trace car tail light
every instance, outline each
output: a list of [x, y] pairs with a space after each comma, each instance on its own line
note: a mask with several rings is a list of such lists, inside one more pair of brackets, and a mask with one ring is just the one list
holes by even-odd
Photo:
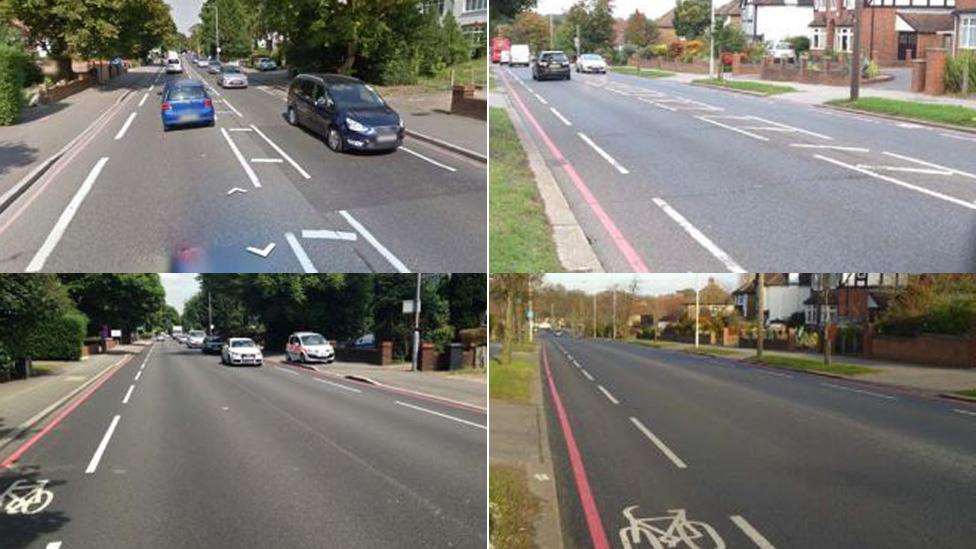
[[161, 110], [165, 111], [168, 110], [172, 110], [172, 105], [168, 103], [162, 103], [161, 108]]
[[212, 108], [213, 104], [212, 105], [212, 100], [209, 98], [208, 98], [204, 100], [204, 107], [208, 108]]

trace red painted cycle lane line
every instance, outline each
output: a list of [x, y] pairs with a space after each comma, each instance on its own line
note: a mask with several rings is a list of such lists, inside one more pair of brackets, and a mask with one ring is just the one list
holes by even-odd
[[543, 362], [549, 389], [565, 440], [575, 482], [594, 549], [609, 549], [610, 545], [602, 524], [598, 509], [595, 502], [586, 473], [583, 460], [575, 441], [566, 412], [552, 378], [545, 343], [542, 347], [543, 355]]
[[619, 251], [623, 255], [634, 272], [651, 272], [639, 254], [629, 242], [572, 165], [565, 157], [527, 108], [502, 70], [498, 72], [508, 90], [508, 94], [553, 155], [559, 162], [574, 185], [581, 194], [594, 215], [597, 217], [616, 245]]

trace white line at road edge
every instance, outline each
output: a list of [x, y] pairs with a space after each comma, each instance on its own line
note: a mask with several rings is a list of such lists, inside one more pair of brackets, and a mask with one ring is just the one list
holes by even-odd
[[132, 112], [128, 117], [124, 123], [121, 128], [117, 133], [114, 138], [114, 140], [120, 140], [125, 134], [127, 130], [130, 126], [137, 113], [138, 112]]
[[975, 416], [976, 416], [976, 412], [959, 409], [953, 409], [954, 412], [966, 415]]
[[276, 369], [292, 375], [299, 375], [298, 373], [289, 369], [281, 367], [276, 367]]
[[318, 382], [326, 384], [352, 392], [357, 393], [361, 393], [361, 390], [353, 387], [349, 387], [338, 383], [319, 378], [313, 378]]
[[44, 242], [25, 270], [27, 272], [36, 272], [42, 269], [46, 261], [55, 248], [92, 187], [110, 157], [102, 157], [96, 163], [86, 178], [83, 183], [61, 215]]
[[120, 419], [120, 415], [115, 415], [108, 429], [104, 435], [85, 472], [87, 474], [91, 474], [96, 471], [101, 458], [115, 430]]
[[237, 116], [242, 118], [244, 116], [225, 98], [221, 100], [237, 115]]
[[401, 145], [399, 149], [421, 159], [441, 168], [451, 172], [455, 172], [458, 171], [454, 168], [445, 164], [441, 163], [426, 156]]
[[471, 426], [482, 429], [487, 429], [488, 426], [477, 423], [439, 412], [399, 401], [395, 401], [395, 403], [402, 406], [420, 411]]
[[60, 549], [62, 545], [62, 541], [57, 541], [55, 542], [50, 542], [46, 545], [46, 549]]
[[830, 383], [822, 383], [823, 386], [846, 391], [889, 400], [898, 400], [896, 397], [884, 394], [858, 389]]
[[400, 273], [410, 273], [409, 269], [395, 256], [384, 246], [363, 226], [345, 210], [339, 210], [339, 214], [364, 238]]
[[744, 273], [747, 272], [723, 250], [720, 248], [678, 212], [671, 207], [667, 202], [660, 198], [653, 198], [653, 202], [658, 206], [695, 240], [707, 250], [727, 268], [730, 272], [737, 273]]
[[653, 433], [636, 418], [634, 417], [630, 417], [630, 421], [663, 453], [673, 462], [675, 466], [682, 469], [686, 469], [687, 465], [666, 445]]
[[609, 400], [615, 405], [619, 405], [619, 400], [614, 397], [610, 392], [601, 385], [598, 385], [598, 388], [607, 398]]
[[737, 526], [761, 549], [775, 549], [774, 545], [771, 543], [748, 522], [745, 518], [740, 515], [733, 515], [729, 517], [733, 523]]
[[731, 125], [728, 125], [709, 118], [703, 115], [704, 116], [696, 116], [695, 118], [720, 127], [743, 134], [762, 141], [769, 141], [769, 138], [764, 136], [740, 129]]
[[129, 388], [124, 397], [122, 402], [123, 404], [127, 404], [130, 399], [135, 387], [133, 383]]
[[148, 93], [145, 93], [138, 105], [140, 108], [145, 103], [148, 97]]
[[594, 381], [594, 377], [585, 369], [581, 369], [581, 371], [584, 376], [590, 381]]
[[882, 154], [922, 165], [963, 176], [974, 179], [976, 179], [976, 175], [963, 171], [918, 159], [911, 157], [886, 151], [882, 151]]
[[293, 159], [282, 149], [269, 138], [260, 130], [254, 124], [250, 124], [250, 128], [252, 129], [268, 143], [273, 149], [287, 161], [306, 179], [311, 179], [310, 175]]
[[286, 232], [285, 237], [293, 252], [296, 256], [305, 273], [318, 273], [316, 268], [294, 234], [290, 232]]
[[578, 136], [599, 154], [603, 158], [615, 168], [619, 173], [626, 175], [630, 172], [606, 152], [582, 132], [578, 132]]
[[245, 160], [243, 156], [225, 129], [221, 128], [222, 134], [232, 150], [235, 156], [244, 169], [254, 187], [261, 188], [261, 184], [252, 168], [250, 166]]
[[566, 118], [558, 111], [554, 108], [550, 106], [550, 111], [561, 121], [567, 126], [572, 126], [572, 123]]

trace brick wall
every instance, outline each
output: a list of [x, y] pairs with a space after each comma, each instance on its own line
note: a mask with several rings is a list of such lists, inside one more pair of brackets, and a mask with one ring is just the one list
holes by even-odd
[[957, 368], [976, 368], [976, 338], [968, 337], [933, 335], [924, 335], [913, 337], [875, 336], [867, 335], [865, 339], [865, 355], [874, 359], [913, 363], [940, 367]]
[[870, 8], [862, 12], [861, 32], [861, 41], [862, 51], [866, 54], [870, 52], [875, 61], [882, 65], [900, 64], [897, 58], [898, 34], [895, 30], [896, 8], [890, 7], [883, 7], [879, 8]]
[[474, 97], [475, 91], [475, 86], [454, 86], [452, 93], [451, 113], [472, 118], [487, 119], [487, 99]]

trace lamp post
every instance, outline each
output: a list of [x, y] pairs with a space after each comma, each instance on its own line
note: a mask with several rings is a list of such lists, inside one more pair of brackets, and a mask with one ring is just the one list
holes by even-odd
[[711, 27], [710, 38], [709, 75], [710, 78], [716, 78], [715, 65], [715, 4], [714, 0], [710, 0], [710, 23]]

